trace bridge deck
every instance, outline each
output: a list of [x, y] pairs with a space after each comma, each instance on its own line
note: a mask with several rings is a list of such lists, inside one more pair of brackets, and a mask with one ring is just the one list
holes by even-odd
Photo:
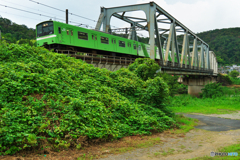
[[[107, 68], [103, 66], [112, 65], [123, 67], [125, 67], [129, 65], [134, 62], [136, 58], [124, 57], [115, 56], [105, 55], [100, 55], [92, 53], [82, 53], [65, 50], [60, 50], [62, 51], [58, 51], [58, 53], [66, 54], [77, 59], [81, 59], [86, 62], [90, 64], [97, 64], [98, 67], [101, 66], [100, 68]], [[214, 75], [213, 70], [211, 69], [207, 69], [194, 66], [184, 65], [184, 63], [181, 67], [180, 63], [173, 63], [170, 61], [169, 61], [165, 64], [164, 64], [159, 60], [156, 59], [155, 61], [161, 66], [161, 70], [162, 72], [166, 72], [170, 74], [179, 75]], [[114, 67], [117, 68], [119, 69], [119, 67]], [[101, 64], [105, 64], [103, 65], [99, 65]]]

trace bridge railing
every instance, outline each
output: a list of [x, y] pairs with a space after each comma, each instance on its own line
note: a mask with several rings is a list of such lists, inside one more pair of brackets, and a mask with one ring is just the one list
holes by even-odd
[[[127, 66], [134, 62], [136, 58], [126, 57], [115, 56], [109, 55], [101, 55], [93, 53], [82, 53], [73, 51], [65, 50], [58, 50], [57, 52], [59, 53], [66, 54], [77, 59], [81, 59], [84, 61], [85, 61], [90, 64], [105, 64], [120, 65]], [[168, 61], [164, 64], [163, 62], [158, 59], [155, 59], [156, 63], [158, 63], [161, 67], [162, 70], [170, 71], [183, 72], [191, 72], [206, 73], [213, 74], [213, 69], [199, 68], [201, 67], [187, 65], [183, 64], [181, 65], [180, 63]]]
[[181, 65], [180, 63], [174, 62], [169, 61], [165, 62], [165, 65], [162, 61], [156, 60], [155, 60], [161, 67], [161, 68], [165, 70], [177, 71], [181, 72], [179, 71], [191, 72], [195, 72], [208, 73], [213, 74], [213, 69], [209, 69], [200, 67], [194, 66], [183, 64]]

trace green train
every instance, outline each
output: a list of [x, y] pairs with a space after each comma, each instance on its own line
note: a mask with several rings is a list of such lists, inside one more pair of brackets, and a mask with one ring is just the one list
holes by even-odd
[[[55, 21], [45, 21], [40, 23], [36, 25], [37, 46], [43, 46], [49, 49], [78, 51], [81, 52], [91, 53], [95, 50], [98, 54], [113, 55], [117, 56], [134, 57], [150, 57], [150, 45], [146, 44], [136, 41], [124, 38], [103, 32], [84, 28]], [[160, 59], [158, 52], [158, 48], [155, 46], [155, 59]], [[169, 56], [169, 60], [171, 60], [170, 52]]]

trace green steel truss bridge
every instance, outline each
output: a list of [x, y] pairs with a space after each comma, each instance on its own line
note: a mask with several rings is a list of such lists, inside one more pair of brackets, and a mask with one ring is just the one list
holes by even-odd
[[[144, 30], [149, 33], [150, 54], [150, 58], [154, 60], [154, 47], [162, 48], [157, 50], [161, 60], [157, 60], [163, 71], [169, 72], [170, 74], [189, 75], [202, 75], [217, 76], [217, 63], [216, 56], [213, 51], [209, 51], [209, 45], [201, 39], [194, 33], [175, 18], [154, 2], [149, 3], [132, 5], [109, 8], [101, 7], [101, 12], [98, 21], [96, 25], [95, 30], [100, 30], [102, 26], [102, 31], [107, 33], [116, 32], [122, 32], [129, 33], [128, 39], [137, 40], [137, 31]], [[124, 28], [112, 29], [110, 23], [111, 17], [114, 17], [123, 21], [129, 23], [129, 28]], [[132, 17], [124, 15], [128, 12], [133, 12], [136, 11], [143, 11], [147, 18]], [[161, 45], [161, 38], [165, 38], [165, 43]], [[177, 58], [177, 62], [169, 60], [169, 54], [172, 60]], [[179, 36], [181, 36], [183, 40], [179, 43], [178, 39]]]

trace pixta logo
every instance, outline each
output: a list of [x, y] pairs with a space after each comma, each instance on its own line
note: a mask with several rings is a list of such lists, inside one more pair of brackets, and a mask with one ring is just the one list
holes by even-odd
[[212, 157], [216, 156], [215, 155], [215, 152], [211, 152], [210, 155]]
[[218, 156], [238, 156], [238, 153], [236, 152], [211, 152], [210, 155], [211, 157]]

